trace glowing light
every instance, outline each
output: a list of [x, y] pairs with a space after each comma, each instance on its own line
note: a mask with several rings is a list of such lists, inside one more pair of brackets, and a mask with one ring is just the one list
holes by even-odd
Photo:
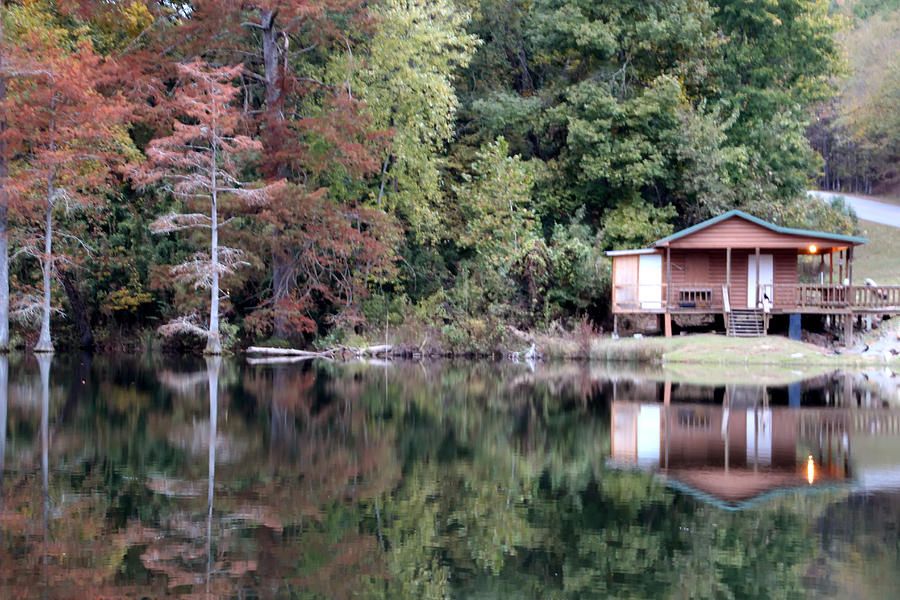
[[812, 455], [809, 455], [807, 465], [807, 479], [809, 484], [812, 485], [814, 480], [815, 474], [815, 464]]
[[810, 245], [808, 249], [810, 254], [815, 254], [817, 251], [818, 250], [817, 246], [813, 244], [814, 245]]

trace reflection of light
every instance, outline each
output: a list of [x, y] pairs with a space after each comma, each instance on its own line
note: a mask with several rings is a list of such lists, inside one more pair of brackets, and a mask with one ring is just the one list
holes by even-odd
[[810, 254], [815, 254], [817, 251], [817, 247], [814, 243], [813, 245], [810, 245], [808, 249]]
[[807, 465], [807, 480], [810, 485], [813, 483], [815, 474], [815, 466], [812, 455], [809, 455]]

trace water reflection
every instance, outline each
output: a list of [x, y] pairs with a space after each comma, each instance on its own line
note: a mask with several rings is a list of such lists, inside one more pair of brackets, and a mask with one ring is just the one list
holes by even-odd
[[733, 509], [772, 492], [792, 488], [825, 487], [850, 480], [850, 438], [844, 415], [832, 415], [833, 409], [808, 409], [772, 406], [767, 404], [710, 406], [705, 404], [687, 404], [667, 405], [614, 402], [612, 408], [612, 429], [611, 464], [631, 464], [660, 473], [684, 490]]
[[[671, 402], [672, 382], [665, 382], [662, 402], [645, 400], [656, 395], [655, 385], [641, 394], [636, 388], [625, 394], [636, 401], [613, 399], [611, 411], [612, 441], [609, 465], [641, 467], [660, 474], [678, 488], [724, 507], [741, 508], [767, 494], [792, 489], [812, 491], [842, 483], [861, 491], [900, 490], [900, 411], [887, 404], [873, 407], [871, 390], [863, 389], [860, 396], [853, 392], [853, 375], [843, 375], [838, 384], [818, 382], [814, 391], [825, 397], [826, 406], [803, 406], [793, 397], [803, 394], [799, 383], [789, 390], [789, 406], [772, 405], [769, 390], [763, 386], [726, 386], [720, 402], [716, 397], [709, 403]], [[859, 396], [867, 398], [864, 407]]]
[[[234, 360], [166, 361], [144, 357], [71, 361], [58, 357], [11, 359], [7, 397], [0, 393], [0, 597], [386, 598], [497, 597], [668, 597], [877, 596], [894, 589], [900, 529], [900, 433], [892, 398], [853, 375], [823, 374], [799, 382], [772, 378], [764, 385], [699, 385], [662, 373], [630, 373], [581, 365], [473, 364], [244, 365]], [[6, 361], [0, 356], [0, 384]]]

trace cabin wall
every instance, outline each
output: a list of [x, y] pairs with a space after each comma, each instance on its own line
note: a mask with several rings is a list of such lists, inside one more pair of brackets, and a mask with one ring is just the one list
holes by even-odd
[[[723, 249], [694, 249], [674, 248], [670, 250], [671, 262], [671, 310], [679, 310], [679, 292], [686, 289], [709, 289], [712, 294], [711, 311], [722, 310], [722, 287], [727, 281], [727, 251]], [[645, 310], [641, 308], [637, 292], [640, 271], [639, 266], [640, 255], [613, 256], [613, 312], [658, 312], [659, 309]], [[793, 306], [796, 301], [796, 285], [798, 281], [798, 251], [794, 248], [781, 249], [761, 249], [760, 253], [773, 255], [775, 294], [772, 302], [775, 307]], [[755, 249], [733, 248], [731, 254], [731, 282], [730, 295], [732, 306], [741, 307], [746, 306], [749, 257], [755, 253]], [[663, 284], [666, 278], [665, 252], [661, 252], [663, 259]]]
[[[671, 249], [673, 294], [681, 286], [694, 286], [712, 289], [714, 306], [721, 306], [722, 301], [721, 290], [727, 279], [727, 251], [723, 249], [701, 250]], [[797, 284], [798, 280], [797, 251], [793, 249], [761, 250], [761, 254], [773, 254], [775, 293], [773, 301], [776, 306], [786, 306], [794, 303], [794, 287], [783, 288], [778, 286]], [[733, 306], [743, 306], [746, 302], [747, 295], [749, 256], [755, 254], [755, 250], [733, 249], [731, 260], [731, 280], [730, 297]], [[673, 297], [673, 302], [677, 308], [678, 297]]]
[[627, 256], [619, 256], [613, 257], [613, 267], [612, 271], [613, 277], [612, 285], [613, 293], [613, 311], [616, 312], [618, 307], [626, 308], [629, 307], [637, 308], [637, 290], [634, 286], [638, 284], [638, 277], [639, 255], [629, 255]]

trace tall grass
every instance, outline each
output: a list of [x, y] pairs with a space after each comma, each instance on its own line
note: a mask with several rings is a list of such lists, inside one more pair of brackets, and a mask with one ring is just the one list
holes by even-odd
[[671, 339], [668, 343], [663, 339], [654, 338], [626, 339], [614, 340], [610, 338], [593, 339], [590, 345], [589, 358], [593, 360], [615, 362], [638, 362], [642, 363], [661, 362], [666, 351], [672, 350]]

